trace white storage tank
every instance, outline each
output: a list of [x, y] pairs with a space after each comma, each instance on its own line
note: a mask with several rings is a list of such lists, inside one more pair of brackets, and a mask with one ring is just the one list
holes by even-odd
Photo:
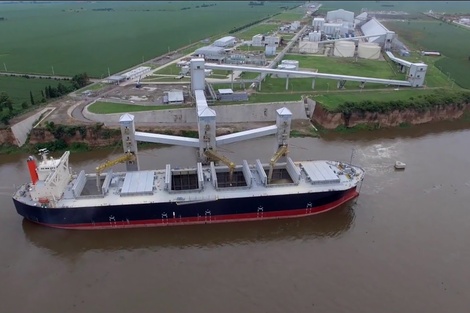
[[338, 41], [335, 43], [333, 55], [339, 57], [354, 57], [355, 51], [355, 46], [354, 42], [348, 41]]
[[281, 65], [290, 66], [294, 66], [294, 69], [297, 70], [298, 70], [299, 66], [299, 61], [297, 60], [282, 60], [281, 63]]
[[299, 52], [302, 53], [318, 53], [319, 49], [319, 44], [318, 42], [304, 41], [300, 41], [299, 44]]
[[[291, 70], [292, 71], [297, 70], [296, 66], [291, 64], [282, 64], [278, 65], [277, 69]], [[278, 72], [277, 77], [282, 78], [286, 78], [287, 76], [288, 75], [283, 73], [279, 73]], [[289, 76], [292, 77], [292, 74]]]
[[379, 59], [381, 52], [381, 48], [378, 44], [372, 43], [362, 42], [358, 44], [358, 56], [359, 58], [370, 59]]

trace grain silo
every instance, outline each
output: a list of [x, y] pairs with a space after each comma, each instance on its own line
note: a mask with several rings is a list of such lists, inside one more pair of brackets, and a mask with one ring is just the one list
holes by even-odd
[[265, 55], [268, 56], [272, 56], [276, 54], [276, 46], [274, 45], [266, 45], [265, 48]]
[[321, 37], [321, 32], [314, 31], [309, 33], [308, 40], [314, 42], [320, 41]]
[[378, 44], [372, 43], [362, 42], [358, 44], [358, 56], [359, 58], [370, 59], [379, 59], [381, 52], [381, 48]]
[[354, 42], [348, 41], [337, 41], [334, 47], [334, 51], [333, 55], [339, 57], [354, 57], [355, 51], [355, 46]]
[[320, 18], [316, 17], [318, 18], [314, 18], [312, 22], [312, 25], [315, 31], [322, 31], [324, 26], [325, 20], [324, 18]]

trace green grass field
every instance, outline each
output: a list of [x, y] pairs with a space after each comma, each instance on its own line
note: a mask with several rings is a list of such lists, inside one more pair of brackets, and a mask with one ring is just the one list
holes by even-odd
[[150, 111], [157, 110], [161, 110], [190, 107], [189, 106], [173, 105], [162, 105], [150, 106], [134, 105], [118, 103], [108, 102], [101, 102], [97, 101], [88, 107], [88, 110], [93, 113], [98, 114], [122, 113], [131, 112]]
[[372, 60], [349, 58], [315, 56], [294, 55], [286, 54], [284, 60], [295, 60], [299, 61], [299, 67], [306, 69], [316, 69], [321, 73], [327, 73], [360, 76], [404, 80], [405, 75], [400, 73], [396, 73], [386, 61]]
[[[154, 57], [188, 44], [218, 34], [222, 35], [232, 29], [281, 11], [282, 2], [267, 2], [262, 6], [250, 6], [245, 2], [220, 1], [207, 3], [212, 6], [202, 7], [203, 2], [67, 2], [1, 4], [1, 16], [5, 18], [0, 24], [0, 65], [5, 64], [10, 72], [39, 73], [50, 73], [52, 65], [57, 75], [72, 75], [85, 71], [93, 77], [100, 77], [106, 74], [109, 66], [111, 73], [115, 73]], [[96, 11], [106, 9], [113, 9], [109, 11]]]
[[409, 44], [409, 48], [415, 50], [438, 51], [444, 56], [436, 59], [432, 57], [421, 57], [421, 60], [428, 64], [431, 62], [452, 80], [463, 88], [470, 89], [470, 82], [469, 78], [470, 68], [470, 31], [432, 19], [427, 20], [411, 21], [406, 23], [398, 22], [390, 22], [384, 23], [388, 28], [398, 33], [400, 38], [405, 44]]
[[279, 25], [278, 24], [266, 23], [261, 23], [248, 28], [242, 31], [235, 34], [233, 35], [240, 39], [247, 40], [252, 40], [252, 37], [258, 34], [266, 34], [274, 31], [278, 29]]

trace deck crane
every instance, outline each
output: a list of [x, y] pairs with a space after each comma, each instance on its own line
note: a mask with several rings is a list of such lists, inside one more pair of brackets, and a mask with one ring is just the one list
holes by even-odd
[[280, 146], [273, 156], [270, 161], [270, 166], [268, 176], [268, 184], [270, 184], [271, 183], [274, 167], [277, 162], [281, 157], [286, 155], [288, 152], [288, 150], [287, 145], [284, 145]]
[[215, 150], [211, 149], [204, 150], [204, 154], [210, 159], [214, 161], [220, 161], [229, 167], [229, 181], [230, 187], [232, 184], [233, 175], [235, 167], [235, 163], [233, 162], [225, 156], [218, 154]]
[[126, 152], [125, 154], [116, 158], [112, 160], [108, 160], [96, 167], [96, 173], [97, 187], [99, 191], [101, 191], [100, 176], [101, 173], [106, 169], [114, 166], [120, 163], [123, 163], [129, 161], [134, 161], [136, 158], [134, 154], [130, 152]]

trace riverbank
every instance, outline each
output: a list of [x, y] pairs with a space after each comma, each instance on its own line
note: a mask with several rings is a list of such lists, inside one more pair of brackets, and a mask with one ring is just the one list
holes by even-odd
[[[0, 154], [23, 153], [34, 153], [41, 148], [46, 148], [51, 151], [60, 151], [69, 150], [75, 152], [87, 151], [97, 148], [115, 147], [120, 145], [122, 140], [119, 128], [115, 127], [106, 127], [100, 123], [88, 126], [60, 125], [49, 123], [44, 127], [32, 129], [29, 135], [27, 143], [21, 147], [17, 147], [15, 139], [10, 129], [4, 129], [0, 130]], [[157, 127], [145, 128], [137, 128], [138, 131], [196, 138], [198, 137], [197, 124], [173, 125]], [[258, 122], [256, 123], [241, 123], [219, 124], [217, 128], [217, 136], [225, 135], [256, 128], [272, 125], [272, 122]], [[292, 120], [291, 137], [317, 137], [319, 136], [317, 131], [308, 120]], [[138, 143], [143, 146], [147, 143]]]

